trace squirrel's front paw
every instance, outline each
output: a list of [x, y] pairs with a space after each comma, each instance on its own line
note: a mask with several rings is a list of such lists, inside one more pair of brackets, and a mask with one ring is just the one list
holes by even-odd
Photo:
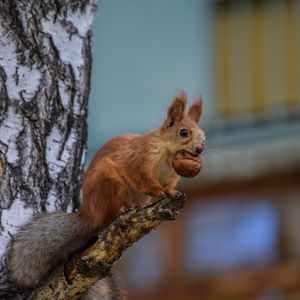
[[184, 196], [186, 195], [176, 190], [172, 189], [165, 191], [165, 193], [169, 198], [174, 199], [178, 199], [186, 197]]
[[122, 206], [119, 212], [119, 215], [128, 213], [131, 209], [130, 207]]
[[166, 196], [166, 194], [163, 190], [153, 189], [148, 191], [147, 190], [146, 194], [154, 198], [162, 198]]

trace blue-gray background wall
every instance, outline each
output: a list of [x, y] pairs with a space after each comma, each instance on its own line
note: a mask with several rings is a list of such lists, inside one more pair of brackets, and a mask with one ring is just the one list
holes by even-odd
[[143, 132], [159, 125], [165, 116], [166, 110], [171, 99], [179, 89], [184, 89], [190, 98], [202, 93], [205, 101], [205, 110], [204, 123], [213, 114], [211, 106], [213, 97], [212, 64], [210, 27], [210, 9], [206, 1], [194, 0], [185, 1], [179, 0], [163, 0], [157, 1], [135, 0], [102, 0], [99, 4], [95, 17], [93, 29], [93, 60], [91, 94], [89, 106], [89, 137], [88, 142], [89, 156], [93, 154], [104, 141], [115, 135], [128, 132]]

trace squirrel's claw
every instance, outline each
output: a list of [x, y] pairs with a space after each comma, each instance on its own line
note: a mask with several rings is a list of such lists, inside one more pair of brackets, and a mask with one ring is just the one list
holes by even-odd
[[185, 198], [186, 195], [185, 194], [180, 192], [176, 190], [168, 190], [170, 191], [166, 191], [165, 193], [167, 196], [169, 198], [173, 200], [177, 200], [183, 198]]
[[123, 214], [125, 214], [135, 209], [139, 210], [140, 208], [141, 210], [141, 205], [137, 204], [131, 204], [131, 205], [127, 207], [128, 206], [122, 206], [117, 217]]
[[171, 209], [167, 208], [159, 208], [160, 221], [161, 220], [167, 220], [165, 221], [171, 220], [175, 220], [175, 217]]
[[121, 215], [125, 214], [131, 211], [131, 208], [124, 206], [122, 206], [117, 216], [117, 217]]

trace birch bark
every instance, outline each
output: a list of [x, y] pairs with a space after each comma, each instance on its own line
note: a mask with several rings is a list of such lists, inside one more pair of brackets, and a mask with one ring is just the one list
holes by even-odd
[[12, 236], [20, 226], [30, 219], [35, 212], [60, 210], [71, 211], [78, 207], [81, 182], [86, 149], [87, 129], [87, 106], [90, 82], [91, 54], [90, 44], [93, 15], [97, 0], [72, 1], [68, 0], [1, 0], [0, 5], [0, 298], [12, 294], [5, 266], [5, 250]]

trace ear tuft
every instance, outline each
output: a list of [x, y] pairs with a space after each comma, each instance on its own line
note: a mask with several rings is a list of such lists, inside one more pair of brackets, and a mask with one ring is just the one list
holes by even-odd
[[189, 118], [198, 123], [199, 120], [202, 112], [202, 102], [203, 104], [202, 96], [198, 96], [194, 102], [192, 104], [189, 109], [188, 114]]
[[172, 127], [175, 122], [177, 122], [181, 121], [184, 117], [185, 109], [187, 98], [187, 97], [186, 93], [182, 90], [183, 91], [180, 91], [174, 99], [170, 106], [168, 110], [168, 116], [166, 121], [167, 123], [167, 127]]

